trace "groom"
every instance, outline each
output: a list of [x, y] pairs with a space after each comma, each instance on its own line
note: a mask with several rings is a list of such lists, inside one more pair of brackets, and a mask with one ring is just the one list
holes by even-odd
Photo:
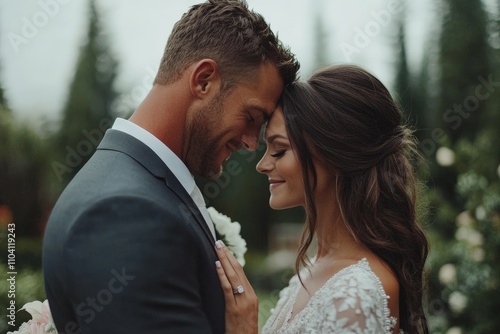
[[118, 119], [106, 134], [94, 155], [69, 184], [59, 199], [51, 215], [45, 235], [43, 250], [43, 267], [46, 290], [58, 333], [176, 333], [224, 333], [224, 297], [216, 274], [214, 244], [215, 236], [213, 224], [206, 211], [203, 197], [193, 179], [193, 174], [209, 178], [219, 177], [222, 163], [239, 148], [256, 149], [260, 128], [275, 108], [283, 87], [293, 81], [299, 66], [294, 57], [277, 39], [261, 16], [248, 9], [245, 2], [233, 0], [211, 0], [194, 6], [176, 23], [170, 36], [153, 87], [148, 95], [129, 120]]

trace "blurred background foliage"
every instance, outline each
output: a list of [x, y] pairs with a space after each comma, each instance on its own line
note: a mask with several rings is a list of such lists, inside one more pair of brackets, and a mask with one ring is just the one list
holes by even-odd
[[[421, 200], [425, 203], [423, 223], [431, 243], [431, 250], [427, 265], [428, 273], [428, 296], [425, 302], [431, 333], [500, 333], [500, 319], [497, 314], [500, 307], [500, 95], [500, 0], [494, 13], [488, 12], [480, 0], [439, 0], [437, 6], [441, 22], [439, 31], [428, 38], [428, 50], [419, 73], [410, 72], [407, 65], [405, 45], [405, 22], [401, 17], [392, 28], [400, 32], [394, 40], [395, 50], [398, 54], [397, 73], [391, 90], [402, 106], [410, 123], [415, 126], [421, 149], [429, 168], [420, 172], [425, 188]], [[111, 54], [94, 2], [90, 1], [87, 42], [82, 48], [59, 128], [32, 129], [29, 124], [16, 121], [0, 88], [0, 232], [3, 246], [7, 239], [7, 224], [16, 223], [17, 308], [32, 300], [45, 300], [41, 270], [41, 242], [48, 215], [63, 188], [93, 153], [105, 130], [110, 127], [116, 114], [112, 104], [120, 94], [113, 88], [118, 62]], [[249, 244], [246, 270], [260, 297], [261, 323], [267, 318], [278, 297], [279, 291], [293, 274], [294, 249], [304, 216], [302, 209], [274, 211], [268, 207], [268, 184], [265, 177], [255, 172], [255, 166], [265, 149], [262, 143], [256, 152], [239, 152], [230, 159], [237, 168], [232, 168], [232, 173], [225, 172], [219, 180], [197, 180], [209, 204], [242, 224], [242, 234]], [[315, 58], [318, 68], [329, 63], [324, 40], [327, 33], [318, 14], [314, 28]], [[6, 330], [7, 285], [1, 284], [0, 289], [0, 331]], [[7, 254], [6, 246], [1, 247], [0, 271], [5, 274]], [[21, 311], [17, 318], [18, 325], [27, 319]]]

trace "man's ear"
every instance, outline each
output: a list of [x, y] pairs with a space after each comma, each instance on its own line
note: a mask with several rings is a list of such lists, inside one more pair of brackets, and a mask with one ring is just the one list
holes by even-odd
[[219, 92], [221, 82], [219, 69], [217, 64], [214, 60], [210, 59], [203, 59], [198, 62], [194, 67], [192, 71], [190, 76], [189, 81], [191, 92], [195, 97], [203, 99]]

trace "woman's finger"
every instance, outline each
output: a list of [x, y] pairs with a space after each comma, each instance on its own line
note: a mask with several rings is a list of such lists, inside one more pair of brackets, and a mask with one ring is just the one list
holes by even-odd
[[[246, 333], [258, 333], [258, 299], [247, 279], [242, 267], [230, 251], [221, 241], [217, 241], [215, 249], [220, 260], [216, 262], [217, 272], [223, 288], [226, 305], [225, 320], [226, 318], [226, 332], [239, 334]], [[245, 291], [240, 293], [233, 291], [241, 285]]]
[[241, 269], [238, 274], [238, 269], [231, 261], [231, 256], [232, 256], [229, 252], [227, 248], [222, 241], [218, 240], [216, 243], [216, 249], [221, 265], [228, 280], [233, 290], [237, 288], [241, 285], [245, 288], [243, 285], [244, 282], [246, 286], [246, 277], [242, 280], [239, 274], [244, 277], [245, 275]]
[[238, 276], [239, 284], [241, 284], [247, 292], [251, 292], [250, 294], [246, 292], [246, 297], [254, 294], [254, 291], [244, 272], [243, 268], [239, 262], [229, 250], [227, 247], [221, 247], [223, 248], [219, 251], [223, 253], [224, 258], [228, 261], [232, 268]]
[[245, 287], [247, 286], [251, 289], [251, 286], [244, 272], [243, 268], [239, 262], [235, 257], [229, 250], [227, 247], [223, 247], [223, 249], [225, 256], [228, 260], [231, 265], [231, 266], [238, 276], [238, 278]]
[[221, 285], [222, 289], [223, 289], [226, 306], [226, 307], [230, 307], [235, 305], [235, 299], [233, 295], [233, 289], [228, 279], [220, 261], [216, 261], [216, 269]]

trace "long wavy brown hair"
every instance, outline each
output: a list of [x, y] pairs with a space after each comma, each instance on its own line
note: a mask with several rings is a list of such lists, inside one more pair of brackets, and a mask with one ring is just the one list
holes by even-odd
[[336, 200], [343, 221], [356, 240], [375, 253], [389, 265], [397, 277], [400, 287], [400, 328], [407, 333], [429, 333], [423, 308], [424, 280], [424, 266], [428, 253], [428, 243], [423, 231], [417, 221], [417, 195], [418, 183], [415, 169], [420, 162], [416, 141], [411, 130], [404, 123], [404, 117], [388, 90], [378, 79], [360, 67], [347, 65], [328, 68], [316, 73], [306, 82], [295, 82], [283, 92], [282, 103], [288, 135], [292, 146], [301, 164], [306, 192], [306, 223], [301, 237], [295, 270], [308, 265], [307, 251], [312, 242], [316, 229], [316, 211], [314, 193], [317, 181], [313, 160], [317, 160], [329, 170], [336, 184], [337, 193]]

